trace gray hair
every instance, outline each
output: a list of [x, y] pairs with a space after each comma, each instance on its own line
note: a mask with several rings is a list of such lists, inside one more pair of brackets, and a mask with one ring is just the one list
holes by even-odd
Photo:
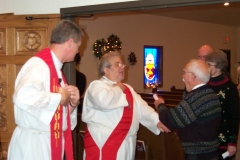
[[190, 72], [194, 73], [194, 76], [195, 74], [197, 80], [201, 82], [206, 83], [209, 81], [210, 77], [210, 69], [209, 67], [204, 61], [196, 59], [193, 59], [189, 61], [188, 70]]
[[100, 62], [99, 69], [99, 73], [102, 77], [103, 76], [105, 75], [104, 68], [109, 68], [111, 64], [110, 63], [110, 59], [112, 59], [114, 57], [120, 57], [118, 58], [122, 59], [122, 54], [121, 56], [120, 52], [116, 51], [112, 51], [107, 53], [106, 53], [101, 57]]
[[56, 44], [62, 44], [66, 42], [67, 41], [72, 38], [75, 43], [79, 42], [83, 36], [83, 33], [80, 27], [75, 23], [69, 20], [61, 20], [55, 27], [52, 32], [51, 36], [50, 41], [51, 44], [55, 43]]
[[222, 71], [227, 69], [226, 68], [228, 67], [228, 62], [226, 54], [224, 52], [220, 50], [216, 50], [205, 56], [205, 61], [212, 62], [216, 64], [216, 66], [214, 66]]

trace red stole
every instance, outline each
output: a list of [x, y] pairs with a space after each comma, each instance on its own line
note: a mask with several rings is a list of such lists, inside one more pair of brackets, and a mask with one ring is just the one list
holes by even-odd
[[[62, 160], [62, 138], [66, 139], [65, 140], [65, 144], [64, 147], [66, 155], [67, 160], [73, 160], [73, 152], [72, 137], [70, 119], [70, 111], [68, 107], [67, 124], [68, 125], [67, 129], [64, 133], [64, 135], [62, 135], [63, 131], [62, 131], [63, 111], [63, 106], [59, 105], [51, 121], [50, 126], [51, 133], [50, 137], [51, 149], [51, 154], [52, 160]], [[50, 92], [57, 93], [58, 93], [58, 87], [60, 87], [60, 85], [58, 82], [59, 78], [54, 64], [53, 61], [50, 48], [46, 48], [36, 54], [36, 56], [42, 59], [48, 65], [50, 72]], [[67, 82], [63, 74], [62, 75], [64, 83], [68, 83]]]
[[[122, 118], [105, 143], [102, 149], [102, 160], [113, 160], [117, 158], [118, 149], [119, 149], [129, 130], [132, 122], [133, 110], [133, 98], [131, 92], [127, 86], [124, 92], [126, 95], [127, 100], [129, 104], [129, 106], [124, 107], [123, 114]], [[99, 160], [100, 158], [100, 151], [98, 147], [91, 136], [91, 135], [86, 127], [86, 131], [84, 137], [84, 146], [86, 154], [86, 160]]]

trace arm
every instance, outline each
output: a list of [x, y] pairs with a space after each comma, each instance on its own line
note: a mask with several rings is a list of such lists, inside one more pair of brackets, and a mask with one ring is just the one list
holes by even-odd
[[[159, 119], [161, 120], [160, 115], [164, 109], [166, 111], [170, 110], [165, 106], [164, 99], [162, 97], [158, 97], [158, 99], [154, 101], [155, 107], [157, 110], [159, 115]], [[160, 123], [161, 127], [161, 128], [165, 128], [167, 130], [165, 131], [170, 131], [160, 120], [161, 124]], [[166, 122], [169, 121], [168, 117], [167, 119], [166, 117], [164, 121]], [[172, 129], [174, 129], [173, 127]]]
[[126, 95], [124, 94], [122, 89], [118, 86], [114, 86], [108, 83], [106, 83], [100, 80], [94, 80], [89, 86], [86, 93], [84, 100], [86, 102], [85, 105], [97, 110], [106, 111], [118, 108], [122, 108], [129, 105], [126, 99]]
[[77, 108], [80, 102], [80, 96], [78, 88], [74, 86], [65, 84], [65, 85], [64, 89], [68, 91], [70, 94], [70, 98], [68, 102], [69, 105], [68, 105], [70, 113], [71, 125], [71, 130], [73, 130], [77, 124]]
[[[226, 105], [229, 109], [229, 113], [228, 117], [230, 118], [229, 127], [231, 133], [234, 138], [238, 136], [239, 120], [239, 101], [238, 92], [236, 88], [237, 87], [232, 87], [234, 88], [230, 88], [228, 97], [225, 98], [227, 98], [226, 101], [227, 104]], [[235, 141], [236, 143], [236, 138]], [[232, 142], [234, 141], [229, 141]]]
[[227, 117], [231, 118], [228, 120], [230, 120], [228, 124], [230, 132], [230, 137], [227, 137], [228, 145], [229, 156], [236, 154], [237, 137], [238, 135], [239, 117], [239, 100], [237, 88], [234, 86], [232, 86], [229, 91], [228, 96], [226, 100], [226, 106], [229, 107], [229, 116]]
[[61, 99], [59, 104], [65, 106], [67, 106], [69, 104], [70, 96], [70, 92], [65, 89], [64, 89], [60, 87], [59, 88], [59, 92], [57, 93], [61, 94]]
[[19, 73], [15, 83], [15, 90], [13, 96], [13, 100], [15, 107], [19, 108], [24, 111], [25, 111], [25, 113], [30, 115], [47, 125], [51, 122], [52, 117], [54, 114], [61, 100], [61, 95], [58, 93], [51, 93], [49, 90], [49, 70], [45, 63], [37, 58], [34, 58], [24, 65]]
[[[191, 119], [187, 116], [184, 116], [189, 114], [188, 111], [192, 112], [194, 111], [190, 108], [188, 106], [190, 105], [184, 100], [182, 100], [179, 105], [170, 109], [164, 104], [164, 100], [160, 97], [157, 101], [154, 102], [155, 106], [157, 109], [159, 116], [160, 121], [168, 128], [171, 130], [174, 129], [184, 128], [187, 125], [193, 122], [196, 119]], [[188, 107], [189, 109], [187, 110], [183, 109], [187, 106]]]
[[[164, 99], [160, 96], [155, 95], [158, 97], [153, 99], [155, 99], [154, 104], [157, 111], [158, 111], [159, 106], [164, 105], [165, 106], [164, 102], [165, 104]], [[166, 133], [171, 132], [161, 121], [160, 121], [159, 120], [158, 127], [162, 132], [168, 132]]]
[[69, 102], [70, 109], [70, 113], [74, 112], [73, 111], [73, 109], [74, 111], [79, 104], [81, 102], [79, 101], [80, 99], [79, 91], [77, 87], [70, 85], [66, 85], [65, 83], [65, 88], [63, 89], [66, 89], [70, 94], [70, 98], [68, 102]]
[[155, 110], [151, 107], [142, 99], [140, 95], [139, 95], [129, 86], [127, 87], [130, 89], [133, 96], [135, 105], [134, 104], [135, 109], [137, 109], [139, 120], [141, 124], [147, 128], [156, 135], [160, 133], [159, 130], [163, 131], [164, 132], [163, 126], [162, 124], [159, 120], [158, 115]]

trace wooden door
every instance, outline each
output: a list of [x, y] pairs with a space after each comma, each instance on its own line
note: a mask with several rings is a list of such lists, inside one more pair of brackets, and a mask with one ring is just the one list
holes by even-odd
[[31, 57], [36, 53], [49, 45], [49, 39], [51, 32], [53, 28], [60, 19], [60, 15], [29, 15], [34, 18], [31, 20], [27, 20], [25, 15], [18, 15], [6, 14], [4, 15], [0, 15], [0, 159], [7, 159], [7, 151], [9, 142], [12, 134], [15, 127], [13, 105], [12, 101], [12, 97], [14, 90], [14, 85], [16, 77], [23, 64]]

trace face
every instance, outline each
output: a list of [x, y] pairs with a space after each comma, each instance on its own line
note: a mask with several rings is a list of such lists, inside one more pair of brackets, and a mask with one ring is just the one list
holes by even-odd
[[206, 45], [202, 46], [198, 51], [198, 59], [204, 61], [205, 61], [205, 56], [211, 53], [213, 50], [210, 46]]
[[71, 40], [70, 38], [69, 43], [68, 48], [69, 46], [68, 51], [67, 61], [65, 62], [70, 62], [74, 60], [75, 55], [79, 52], [79, 48], [81, 44], [81, 39], [79, 42], [75, 43], [72, 38]]
[[207, 51], [203, 49], [199, 49], [198, 54], [198, 59], [204, 61], [205, 61], [205, 56], [209, 53]]
[[193, 72], [189, 72], [188, 69], [188, 65], [185, 65], [187, 66], [183, 69], [182, 74], [182, 79], [183, 81], [186, 85], [186, 89], [187, 91], [191, 91], [192, 90], [191, 85], [190, 85], [193, 74]]
[[215, 77], [221, 74], [221, 70], [217, 68], [216, 67], [216, 63], [212, 62], [208, 62], [207, 60], [206, 64], [207, 63], [210, 69], [210, 71], [211, 77]]
[[123, 80], [124, 78], [124, 72], [125, 64], [123, 64], [122, 59], [121, 61], [120, 57], [112, 57], [110, 60], [110, 66], [106, 68], [104, 68], [105, 76], [110, 80], [115, 82], [119, 82]]

